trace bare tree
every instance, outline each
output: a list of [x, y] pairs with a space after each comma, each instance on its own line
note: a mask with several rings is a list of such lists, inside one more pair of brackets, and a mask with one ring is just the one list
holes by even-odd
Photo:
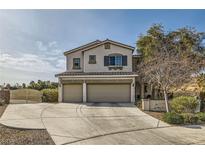
[[161, 25], [155, 25], [151, 27], [146, 36], [141, 36], [137, 44], [139, 49], [141, 49], [143, 55], [143, 59], [141, 63], [136, 70], [141, 76], [143, 81], [151, 83], [158, 86], [159, 88], [163, 90], [164, 98], [165, 99], [166, 111], [169, 112], [168, 101], [168, 93], [172, 91], [173, 87], [178, 87], [185, 83], [189, 82], [193, 76], [198, 74], [205, 65], [205, 57], [201, 53], [201, 49], [198, 53], [199, 47], [199, 43], [200, 35], [194, 31], [189, 29], [181, 29], [177, 31], [173, 32], [165, 33]]

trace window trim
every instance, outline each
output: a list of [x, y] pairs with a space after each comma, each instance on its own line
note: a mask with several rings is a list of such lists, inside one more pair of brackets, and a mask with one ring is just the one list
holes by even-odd
[[[96, 64], [96, 55], [89, 55], [89, 61], [88, 63], [91, 64]], [[90, 57], [93, 56], [95, 57], [94, 60], [90, 60], [92, 59]]]
[[[80, 64], [81, 66], [80, 58], [73, 58], [73, 69], [81, 69], [81, 67]], [[75, 66], [75, 62], [76, 64], [75, 60], [80, 60], [78, 61], [79, 65], [80, 66]]]
[[[112, 67], [122, 67], [123, 65], [122, 64], [122, 55], [109, 55], [109, 66]], [[110, 58], [113, 57], [114, 57], [114, 62], [115, 64], [113, 65], [112, 66]], [[121, 62], [121, 64], [117, 64], [116, 65], [117, 60], [120, 60]], [[119, 58], [120, 56], [120, 59], [115, 58], [118, 57]]]

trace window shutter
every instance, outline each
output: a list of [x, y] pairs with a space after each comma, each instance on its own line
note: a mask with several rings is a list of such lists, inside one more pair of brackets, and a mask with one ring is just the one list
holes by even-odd
[[122, 64], [123, 66], [127, 66], [127, 56], [122, 56]]
[[104, 66], [109, 66], [109, 56], [104, 56]]

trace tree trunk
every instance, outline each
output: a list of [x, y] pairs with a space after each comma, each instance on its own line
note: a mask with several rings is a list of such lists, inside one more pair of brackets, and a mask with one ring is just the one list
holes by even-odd
[[169, 112], [168, 99], [167, 92], [168, 91], [164, 90], [164, 96], [165, 102], [166, 112]]

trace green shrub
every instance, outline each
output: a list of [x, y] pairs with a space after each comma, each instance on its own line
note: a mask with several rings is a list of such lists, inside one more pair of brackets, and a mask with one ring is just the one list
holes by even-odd
[[171, 106], [171, 110], [177, 113], [194, 113], [194, 112], [196, 108], [198, 103], [197, 104], [197, 99], [195, 97], [189, 96], [179, 96], [181, 97], [177, 97], [173, 99], [170, 105]]
[[198, 117], [198, 116], [192, 113], [183, 113], [182, 115], [184, 119], [184, 123], [187, 124], [197, 124], [199, 118]]
[[58, 90], [56, 89], [43, 89], [42, 92], [42, 101], [45, 102], [58, 102]]
[[196, 114], [199, 120], [204, 121], [205, 121], [205, 112], [200, 112]]
[[183, 124], [184, 122], [183, 116], [179, 114], [172, 112], [168, 112], [164, 114], [163, 119], [165, 122], [172, 124]]

